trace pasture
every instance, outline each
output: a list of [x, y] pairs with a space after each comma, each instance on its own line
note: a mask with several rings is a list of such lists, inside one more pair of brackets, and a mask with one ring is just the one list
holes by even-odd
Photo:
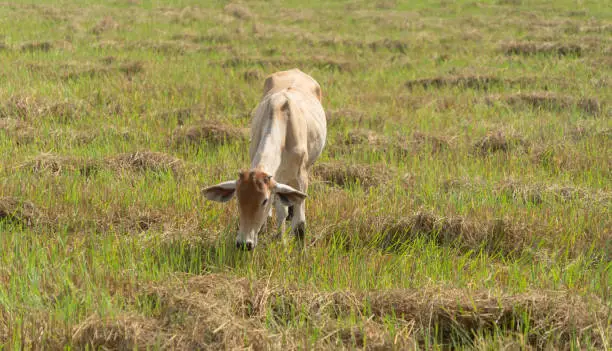
[[[490, 0], [486, 1], [242, 1], [31, 1], [0, 3], [0, 344], [6, 349], [331, 349], [607, 349], [612, 341], [612, 222], [611, 218], [612, 120], [612, 7], [609, 1]], [[320, 82], [328, 124], [328, 142], [310, 177], [305, 248], [272, 240], [273, 230], [260, 234], [260, 243], [252, 253], [235, 250], [237, 211], [235, 200], [225, 205], [204, 200], [200, 189], [234, 177], [248, 166], [250, 113], [260, 100], [266, 75], [296, 66]]]

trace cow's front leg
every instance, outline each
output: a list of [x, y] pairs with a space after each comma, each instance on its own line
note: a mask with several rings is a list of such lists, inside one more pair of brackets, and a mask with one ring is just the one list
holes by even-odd
[[[303, 202], [297, 203], [293, 205], [293, 216], [291, 222], [292, 232], [299, 243], [303, 243], [305, 236], [306, 232], [305, 199]], [[298, 175], [297, 183], [299, 190], [305, 193], [307, 192], [308, 184], [308, 175], [306, 169], [302, 167]]]
[[305, 201], [300, 202], [302, 203], [295, 204], [293, 209], [294, 213], [292, 218], [291, 225], [292, 232], [296, 239], [303, 244], [306, 231], [305, 205]]
[[276, 199], [274, 203], [275, 207], [276, 216], [277, 224], [277, 233], [275, 237], [277, 239], [284, 239], [285, 225], [285, 220], [288, 214], [288, 210], [287, 206], [283, 205], [279, 199]]

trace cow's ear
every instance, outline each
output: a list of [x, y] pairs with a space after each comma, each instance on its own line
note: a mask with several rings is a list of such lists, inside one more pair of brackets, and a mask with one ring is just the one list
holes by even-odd
[[295, 189], [290, 186], [280, 183], [276, 183], [272, 190], [278, 197], [283, 205], [288, 206], [298, 204], [302, 202], [307, 196], [306, 194]]
[[236, 188], [236, 183], [235, 179], [234, 181], [229, 181], [218, 184], [214, 186], [209, 187], [202, 190], [202, 193], [208, 200], [220, 202], [226, 202], [230, 200], [234, 196]]

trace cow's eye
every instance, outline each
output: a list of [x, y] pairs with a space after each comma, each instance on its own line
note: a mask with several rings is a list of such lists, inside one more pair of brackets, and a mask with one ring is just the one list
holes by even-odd
[[268, 204], [268, 199], [267, 198], [263, 200], [262, 205], [262, 206], [266, 206], [267, 202]]

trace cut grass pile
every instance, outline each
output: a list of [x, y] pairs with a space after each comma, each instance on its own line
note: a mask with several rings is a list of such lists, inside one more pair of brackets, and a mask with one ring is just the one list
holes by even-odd
[[[139, 346], [186, 349], [195, 348], [238, 348], [246, 342], [256, 349], [288, 347], [297, 348], [303, 343], [300, 325], [316, 325], [322, 336], [313, 346], [319, 348], [340, 346], [350, 342], [361, 348], [415, 347], [426, 344], [425, 338], [435, 328], [435, 338], [442, 342], [473, 344], [478, 337], [493, 335], [500, 330], [512, 330], [527, 338], [527, 344], [533, 347], [562, 346], [572, 338], [587, 340], [602, 348], [606, 341], [602, 337], [607, 309], [602, 303], [589, 307], [584, 300], [571, 297], [565, 292], [532, 291], [518, 295], [495, 295], [490, 292], [428, 288], [419, 290], [402, 289], [356, 293], [348, 291], [318, 292], [310, 290], [282, 287], [265, 280], [255, 281], [218, 274], [192, 278], [144, 288], [138, 299], [157, 305], [154, 315], [148, 316], [132, 313], [109, 318], [90, 316], [74, 329], [73, 340], [76, 345], [98, 348], [129, 349]], [[388, 315], [393, 315], [398, 327], [393, 333], [387, 329]], [[343, 325], [346, 319], [357, 319], [360, 326]], [[547, 332], [552, 328], [557, 331], [554, 336]]]

